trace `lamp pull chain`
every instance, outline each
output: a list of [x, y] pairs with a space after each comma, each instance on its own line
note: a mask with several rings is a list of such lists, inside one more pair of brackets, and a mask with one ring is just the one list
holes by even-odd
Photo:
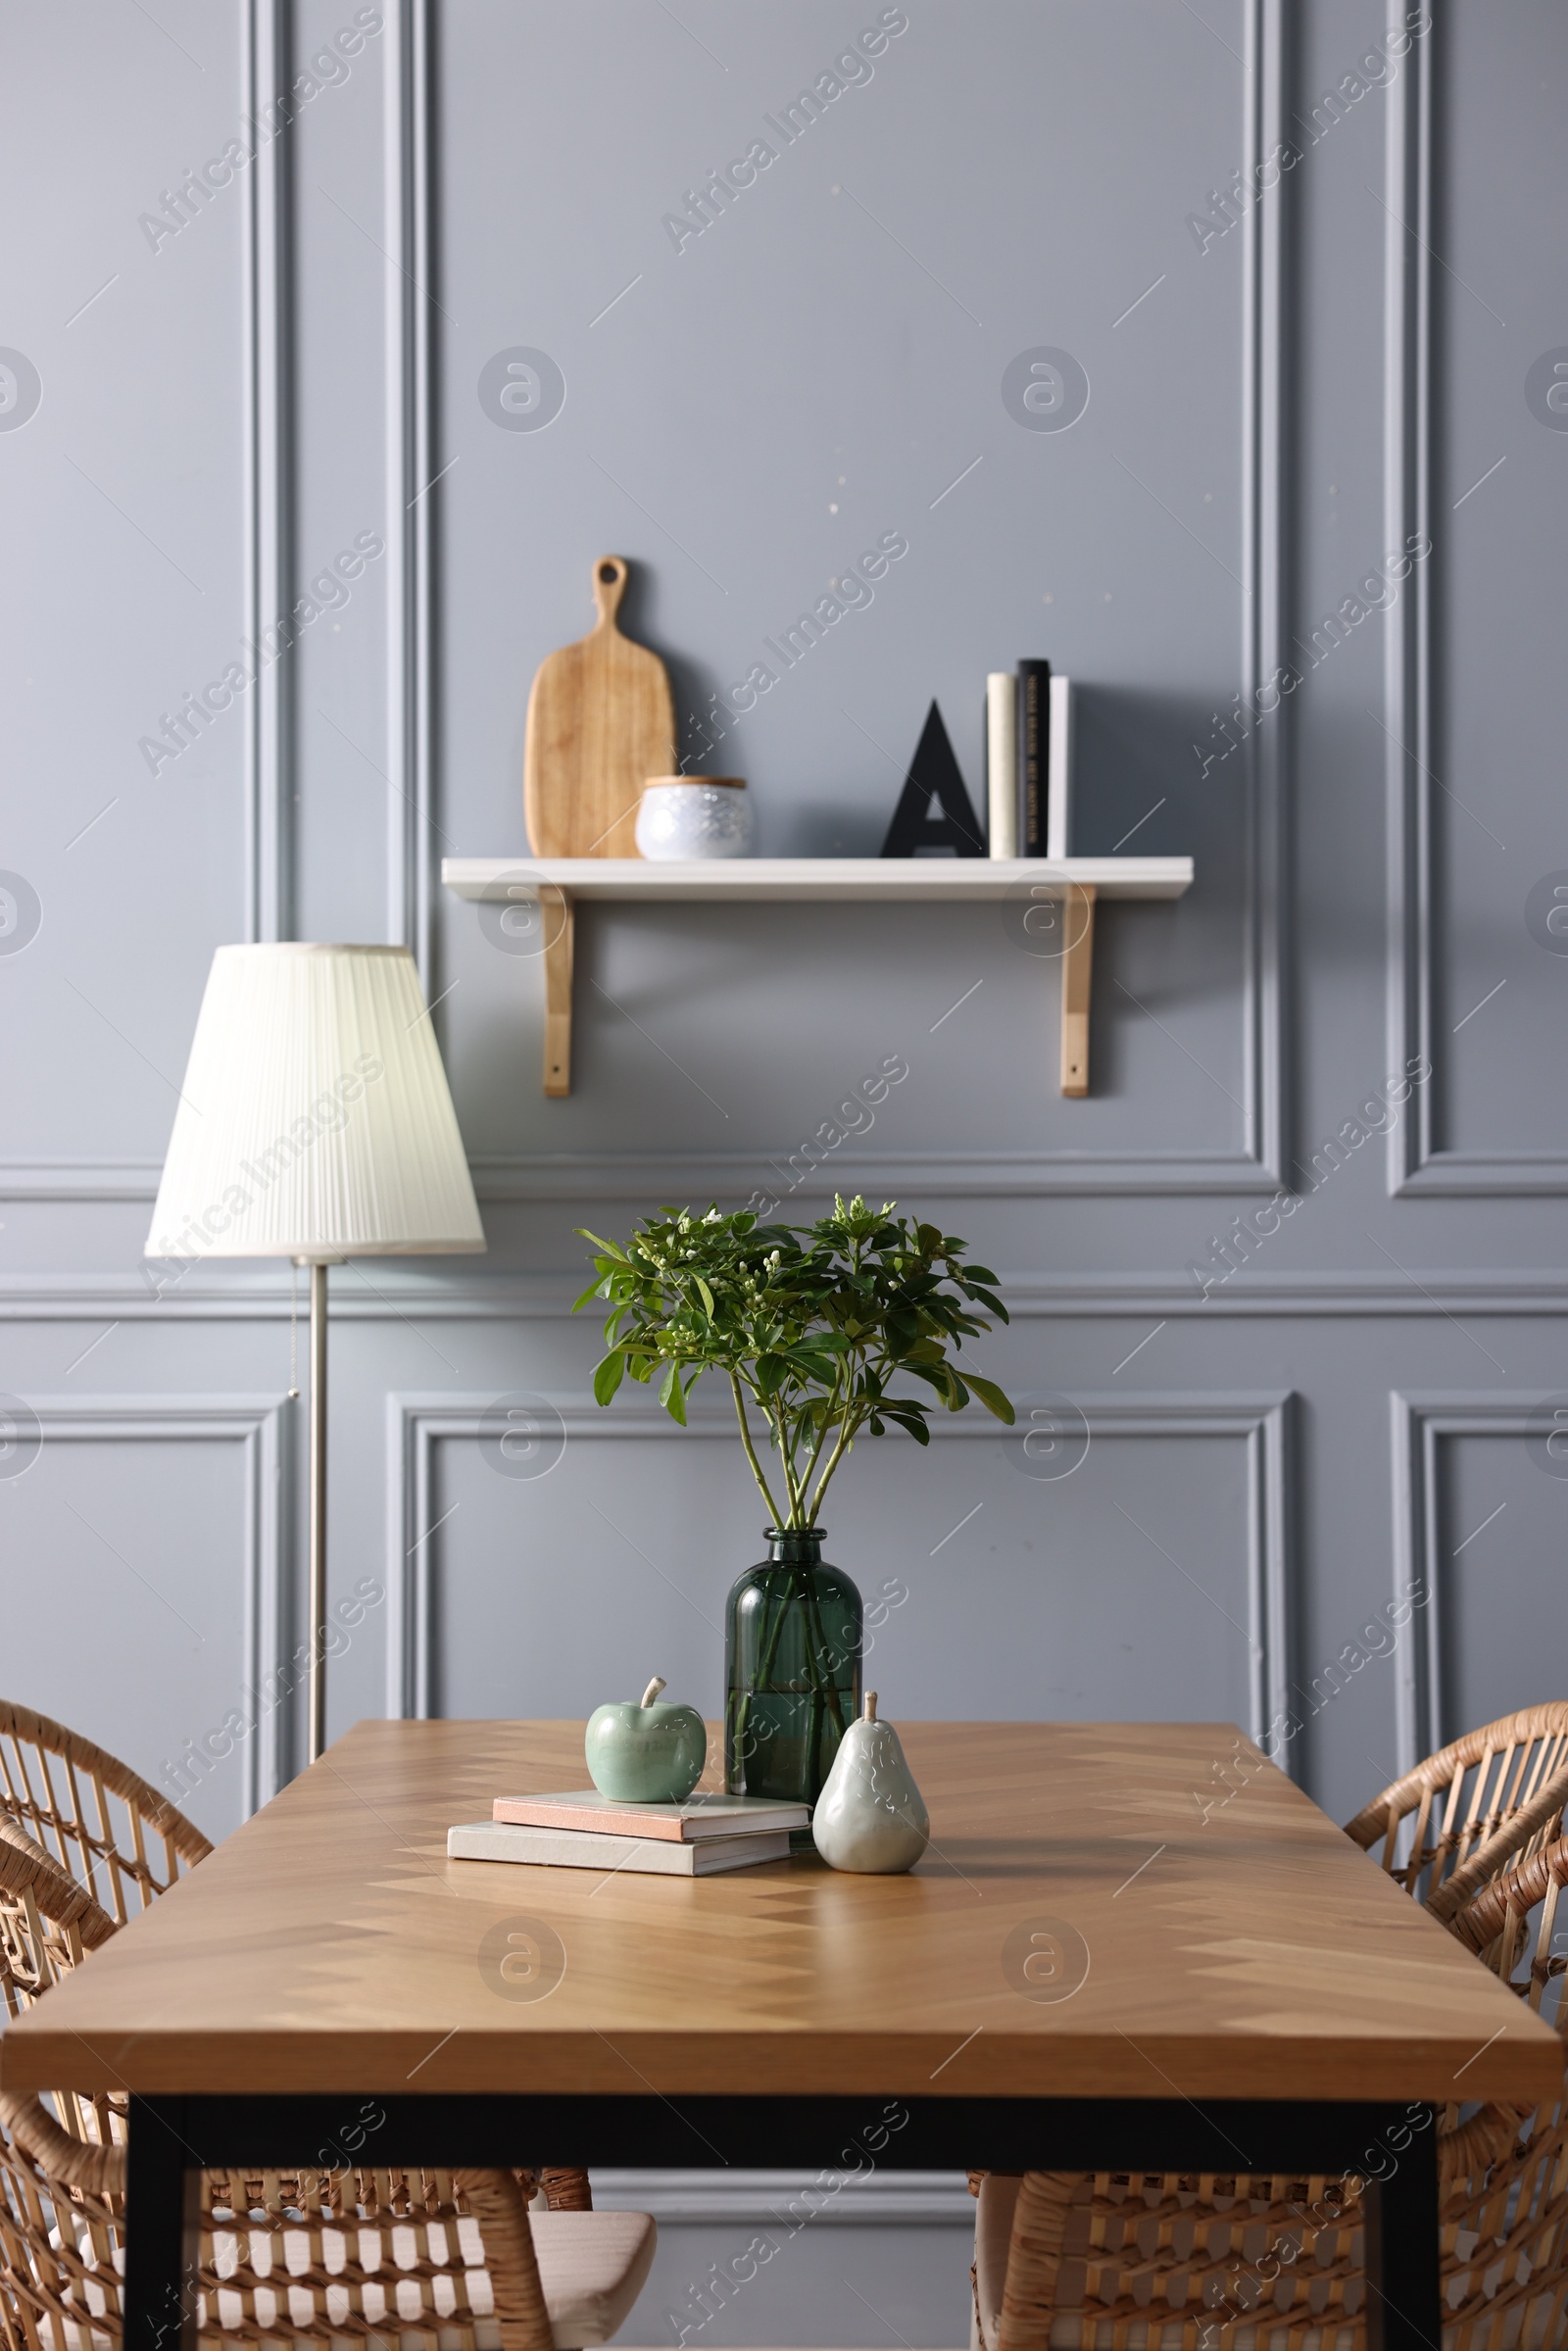
[[291, 1307], [290, 1326], [290, 1382], [288, 1396], [290, 1400], [299, 1400], [297, 1380], [297, 1264], [291, 1261], [290, 1273]]

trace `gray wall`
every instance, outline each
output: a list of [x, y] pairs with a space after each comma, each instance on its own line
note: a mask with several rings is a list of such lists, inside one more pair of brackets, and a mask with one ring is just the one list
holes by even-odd
[[[171, 1284], [141, 1265], [149, 1204], [212, 948], [238, 937], [407, 938], [419, 952], [485, 1211], [488, 1257], [334, 1275], [332, 1584], [384, 1590], [332, 1677], [332, 1726], [382, 1710], [573, 1715], [659, 1669], [711, 1710], [725, 1588], [758, 1547], [759, 1511], [732, 1444], [587, 1402], [595, 1330], [567, 1319], [585, 1223], [615, 1228], [660, 1200], [745, 1200], [891, 1054], [909, 1072], [788, 1211], [842, 1184], [919, 1206], [1003, 1270], [1016, 1316], [980, 1361], [1020, 1396], [1077, 1397], [1094, 1439], [1070, 1477], [1021, 1475], [1019, 1445], [960, 1420], [923, 1456], [871, 1447], [834, 1492], [831, 1551], [889, 1605], [873, 1662], [896, 1717], [1293, 1717], [1281, 1760], [1341, 1816], [1440, 1737], [1563, 1688], [1565, 1486], [1538, 1429], [1562, 1391], [1562, 1011], [1568, 965], [1544, 917], [1567, 867], [1557, 718], [1568, 443], [1544, 389], [1560, 349], [1568, 32], [1550, 0], [1437, 0], [1395, 64], [1371, 0], [907, 2], [907, 27], [714, 222], [677, 251], [662, 219], [877, 18], [823, 4], [380, 0], [383, 26], [176, 235], [140, 219], [358, 14], [351, 0], [5, 6], [11, 262], [0, 340], [38, 371], [1, 415], [7, 871], [18, 916], [0, 939], [6, 1385], [39, 1418], [42, 1450], [1, 1486], [8, 1688], [161, 1774], [294, 1641], [301, 1500], [285, 1268], [209, 1267]], [[908, 554], [714, 746], [709, 766], [749, 776], [768, 853], [874, 851], [933, 693], [978, 792], [982, 673], [1041, 652], [1081, 680], [1089, 844], [1196, 857], [1187, 900], [1101, 914], [1090, 1101], [1054, 1092], [1056, 972], [1018, 951], [994, 908], [602, 908], [579, 917], [575, 1094], [540, 1097], [542, 977], [438, 887], [441, 855], [526, 855], [519, 782], [525, 692], [539, 659], [588, 625], [590, 563], [613, 549], [637, 566], [630, 625], [669, 660], [694, 765], [700, 715], [885, 532]], [[937, 2200], [822, 2224], [697, 2340], [960, 2340], [963, 2210]], [[386, 548], [264, 679], [174, 759], [142, 742], [362, 532]], [[220, 1836], [292, 1769], [301, 1726], [283, 1712], [210, 1772], [189, 1808]], [[567, 1441], [547, 1476], [498, 1477], [475, 1441], [484, 1407], [517, 1390], [551, 1398]], [[1000, 390], [1009, 362], [1042, 345], [1072, 352], [1092, 390], [1069, 431], [1023, 430]], [[671, 2184], [662, 2278], [631, 2328], [649, 2342], [729, 2238], [696, 2230], [702, 2185]], [[551, 356], [566, 398], [543, 430], [502, 430], [477, 394], [486, 362], [520, 345]], [[1286, 1188], [1292, 1209], [1224, 1281], [1211, 1243]], [[1386, 1135], [1347, 1124], [1407, 1063], [1431, 1067]], [[1217, 197], [1286, 140], [1301, 152], [1228, 226]], [[1426, 553], [1364, 612], [1358, 583], [1404, 545]], [[1429, 1602], [1396, 1632], [1376, 1615], [1413, 1578]], [[1220, 713], [1267, 710], [1226, 758]]]

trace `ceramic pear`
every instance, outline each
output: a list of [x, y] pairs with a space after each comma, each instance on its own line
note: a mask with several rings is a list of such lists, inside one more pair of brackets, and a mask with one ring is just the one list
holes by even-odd
[[904, 1756], [897, 1730], [876, 1718], [877, 1695], [866, 1692], [863, 1716], [848, 1727], [811, 1818], [812, 1838], [820, 1854], [834, 1869], [858, 1874], [900, 1874], [910, 1869], [925, 1850], [929, 1836], [929, 1816]]

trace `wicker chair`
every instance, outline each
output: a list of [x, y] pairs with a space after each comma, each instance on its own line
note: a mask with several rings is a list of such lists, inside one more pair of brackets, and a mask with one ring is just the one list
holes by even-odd
[[1367, 1850], [1382, 1837], [1381, 1866], [1445, 1922], [1506, 1862], [1528, 1855], [1555, 1837], [1563, 1807], [1560, 1786], [1568, 1769], [1568, 1703], [1554, 1702], [1509, 1715], [1451, 1743], [1392, 1785], [1347, 1826], [1347, 1835]]
[[[1361, 2182], [1344, 2177], [1031, 2174], [1024, 2176], [970, 2174], [977, 2200], [972, 2341], [982, 2351], [1045, 2351], [1048, 2343], [1077, 2351], [1362, 2351]], [[1514, 1714], [1457, 1740], [1394, 1784], [1348, 1826], [1348, 1834], [1366, 1850], [1381, 1842], [1381, 1866], [1474, 1948], [1475, 1919], [1491, 1917], [1504, 1873], [1542, 1868], [1542, 1851], [1568, 1851], [1559, 1837], [1568, 1792], [1568, 1704], [1549, 1704]], [[1444, 2235], [1445, 2279], [1459, 2279], [1456, 2229], [1478, 2229], [1494, 2263], [1502, 2250], [1501, 2219], [1478, 2178], [1453, 2170], [1479, 2147], [1490, 2161], [1499, 2158], [1518, 2123], [1486, 2110], [1489, 2122], [1458, 2127], [1453, 2110], [1441, 2131], [1446, 2194], [1472, 2198]], [[1561, 2340], [1561, 2299], [1549, 2334], [1532, 2333], [1528, 2351]], [[1514, 2335], [1488, 2336], [1487, 2351], [1515, 2351]], [[1463, 2289], [1491, 2314], [1497, 2308], [1474, 2281]], [[1470, 2345], [1469, 2330], [1447, 2341], [1444, 2351]]]
[[114, 1756], [69, 1729], [23, 1706], [0, 1700], [0, 1815], [30, 1834], [121, 1925], [213, 1850], [209, 1839], [157, 1789]]
[[[1363, 2344], [1359, 2182], [1279, 2181], [1274, 2206], [1259, 2217], [1243, 2202], [1247, 2180], [1199, 2182], [1186, 2216], [1189, 2237], [1200, 2237], [1204, 2219], [1223, 2209], [1224, 2259], [1143, 2260], [1126, 2252], [1111, 2266], [1121, 2270], [1122, 2306], [1092, 2301], [1068, 2277], [1093, 2278], [1100, 2256], [1067, 2251], [1075, 2212], [1048, 2175], [1031, 2174], [1011, 2200], [1016, 2205], [998, 2320], [983, 2338], [998, 2351], [1038, 2351], [1049, 2340], [1070, 2340], [1084, 2351], [1139, 2339], [1148, 2351], [1229, 2342], [1267, 2351], [1315, 2342], [1325, 2351]], [[1568, 2311], [1568, 2077], [1549, 2112], [1497, 2102], [1447, 2107], [1439, 2123], [1443, 2351], [1546, 2351], [1562, 2342]], [[1487, 1884], [1454, 1917], [1451, 1930], [1498, 1978], [1568, 2038], [1568, 2004], [1560, 1993], [1565, 1958], [1553, 1953], [1555, 1914], [1568, 1882], [1568, 1838], [1559, 1838]], [[1136, 2303], [1127, 2291], [1136, 2271], [1155, 2291]], [[1179, 2276], [1183, 2294], [1162, 2293]]]
[[[652, 2264], [656, 2228], [646, 2215], [535, 2208], [538, 2174], [372, 2166], [293, 2175], [204, 2173], [200, 2189], [198, 2333], [208, 2351], [342, 2343], [404, 2351], [416, 2342], [437, 2351], [560, 2351], [606, 2342], [626, 2317]], [[66, 2096], [37, 2099], [0, 2093], [0, 2330], [8, 2351], [117, 2351], [122, 2340], [125, 2154], [122, 2101]], [[0, 1838], [0, 1982], [9, 2015], [20, 2013], [116, 1933], [116, 1922], [27, 1836], [8, 1823]]]

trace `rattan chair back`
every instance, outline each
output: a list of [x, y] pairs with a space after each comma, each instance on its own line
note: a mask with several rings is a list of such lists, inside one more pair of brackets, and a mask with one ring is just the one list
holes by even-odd
[[[81, 2319], [88, 2277], [114, 2278], [123, 2208], [123, 2113], [113, 2101], [64, 2094], [45, 2100], [0, 2092], [0, 2326], [8, 2351], [62, 2351], [70, 2323]], [[115, 1922], [69, 1874], [10, 1820], [0, 1820], [0, 1990], [8, 2019], [22, 2014], [115, 1933]]]
[[[1553, 2346], [1563, 2342], [1568, 2305], [1568, 2081], [1551, 2108], [1532, 2110], [1492, 2101], [1473, 2110], [1449, 2108], [1440, 2148], [1443, 2161], [1443, 2267], [1446, 2320], [1451, 2319], [1457, 2351], [1492, 2342]], [[1568, 1838], [1559, 1838], [1487, 1886], [1453, 1920], [1453, 1931], [1513, 1991], [1568, 2040], [1568, 2014], [1559, 1917], [1568, 1920]]]
[[1347, 1835], [1368, 1851], [1382, 1841], [1381, 1866], [1437, 1916], [1447, 1920], [1501, 1868], [1551, 1841], [1557, 1835], [1568, 1793], [1568, 1702], [1551, 1702], [1510, 1714], [1454, 1741], [1395, 1782], [1347, 1826]]
[[31, 1838], [6, 1822], [0, 1822], [0, 1990], [8, 2020], [19, 2016], [58, 1981], [112, 1935], [116, 1925], [86, 1891]]
[[64, 1726], [24, 1706], [0, 1699], [0, 1815], [27, 1833], [121, 1925], [213, 1850], [209, 1839], [158, 1790], [115, 1756]]

